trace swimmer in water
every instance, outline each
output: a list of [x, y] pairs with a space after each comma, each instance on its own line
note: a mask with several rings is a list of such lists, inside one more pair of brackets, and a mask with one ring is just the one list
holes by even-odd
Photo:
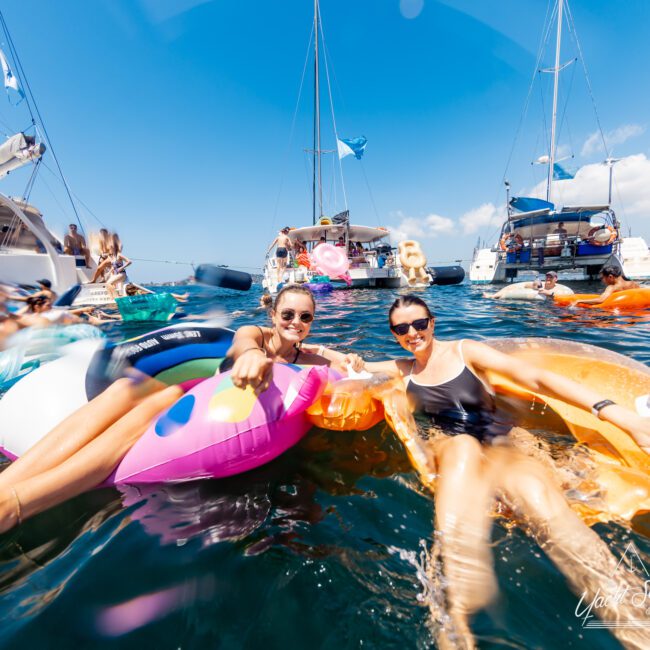
[[627, 280], [619, 267], [609, 266], [605, 266], [601, 269], [600, 274], [602, 282], [606, 285], [606, 289], [602, 292], [600, 296], [596, 298], [578, 301], [576, 304], [586, 304], [597, 305], [602, 303], [613, 294], [624, 290], [641, 288], [637, 282]]
[[[430, 419], [433, 428], [429, 445], [430, 461], [435, 470], [435, 528], [440, 547], [452, 628], [441, 627], [439, 643], [448, 645], [458, 634], [464, 639], [465, 647], [473, 647], [468, 617], [490, 604], [498, 591], [490, 552], [491, 514], [496, 499], [507, 507], [532, 535], [567, 579], [573, 591], [593, 598], [614, 575], [635, 589], [640, 588], [633, 577], [617, 571], [618, 562], [606, 545], [572, 510], [544, 466], [513, 448], [509, 439], [519, 431], [509, 416], [496, 408], [492, 389], [486, 377], [487, 371], [494, 371], [533, 391], [541, 391], [587, 410], [596, 409], [600, 418], [625, 430], [646, 452], [650, 447], [650, 421], [616, 404], [589, 388], [519, 360], [514, 364], [512, 358], [479, 342], [469, 340], [441, 341], [434, 337], [435, 318], [424, 301], [412, 294], [397, 298], [389, 310], [389, 326], [396, 340], [413, 357], [378, 363], [364, 363], [370, 372], [388, 373], [404, 380], [407, 394], [416, 412]], [[611, 630], [623, 643], [635, 647], [649, 646], [650, 632], [644, 628], [630, 629], [621, 627]], [[627, 603], [613, 604], [602, 608], [598, 614], [613, 620], [632, 620], [638, 613]]]

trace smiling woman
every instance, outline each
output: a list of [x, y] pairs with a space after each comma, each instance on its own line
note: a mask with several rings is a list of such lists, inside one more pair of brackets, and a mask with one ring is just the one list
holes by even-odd
[[312, 294], [308, 289], [299, 285], [287, 285], [278, 293], [270, 313], [273, 327], [243, 326], [236, 333], [228, 357], [221, 366], [222, 371], [232, 368], [232, 380], [234, 385], [243, 388], [250, 386], [258, 392], [264, 391], [272, 379], [273, 363], [287, 363], [305, 365], [328, 365], [345, 374], [348, 364], [358, 371], [363, 364], [361, 358], [353, 354], [343, 354], [322, 346], [314, 347], [305, 345], [304, 341], [310, 333], [315, 316], [316, 304]]

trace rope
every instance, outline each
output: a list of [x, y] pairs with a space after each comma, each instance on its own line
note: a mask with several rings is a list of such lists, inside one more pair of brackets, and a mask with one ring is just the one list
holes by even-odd
[[597, 109], [595, 99], [586, 65], [573, 19], [573, 17], [568, 2], [566, 4], [568, 21], [574, 37], [580, 61], [582, 65], [588, 90], [592, 104], [598, 128], [606, 155], [607, 159], [611, 156], [607, 145]]
[[298, 95], [291, 124], [289, 139], [282, 167], [282, 174], [280, 180], [280, 184], [274, 208], [271, 224], [271, 229], [274, 230], [284, 183], [288, 159], [293, 141], [293, 139], [299, 106], [305, 79], [309, 56], [314, 35], [314, 28], [312, 26], [301, 78]]
[[[320, 13], [320, 7], [318, 4], [318, 12], [321, 35], [321, 39], [323, 46], [323, 58], [325, 67], [327, 86], [334, 133], [338, 150], [338, 139], [339, 139], [333, 103], [328, 61], [328, 56], [323, 28], [322, 19]], [[344, 205], [344, 209], [348, 211], [348, 205], [341, 160], [337, 155], [338, 163], [340, 174]]]
[[36, 122], [27, 94], [31, 97], [31, 102], [48, 144], [52, 155], [64, 185], [74, 213], [76, 217], [80, 227], [83, 233], [83, 226], [73, 200], [69, 186], [65, 178], [53, 145], [45, 126], [45, 124], [28, 81], [9, 32], [2, 12], [0, 10], [0, 23], [7, 39], [12, 57], [20, 74], [24, 88], [28, 91], [25, 95], [26, 102], [32, 121], [35, 126]]

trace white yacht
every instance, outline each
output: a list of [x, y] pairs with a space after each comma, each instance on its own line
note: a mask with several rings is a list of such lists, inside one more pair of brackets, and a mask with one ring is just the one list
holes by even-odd
[[568, 0], [557, 0], [554, 12], [557, 16], [555, 59], [555, 67], [541, 71], [554, 73], [554, 79], [550, 146], [548, 155], [541, 156], [536, 162], [548, 165], [546, 200], [527, 197], [510, 197], [507, 181], [507, 214], [497, 241], [489, 248], [477, 246], [474, 251], [469, 276], [472, 283], [501, 283], [514, 280], [521, 274], [555, 271], [564, 279], [581, 280], [595, 278], [604, 264], [620, 267], [628, 278], [638, 280], [650, 280], [650, 255], [647, 243], [642, 237], [622, 237], [620, 225], [611, 207], [613, 159], [609, 157], [605, 162], [609, 167], [609, 197], [606, 205], [557, 206], [553, 199], [554, 180], [559, 182], [573, 177], [558, 165], [557, 152], [557, 120], [559, 72], [576, 60], [562, 64], [560, 58], [564, 7]]
[[[65, 254], [62, 243], [47, 227], [40, 211], [24, 199], [14, 198], [0, 193], [0, 282], [30, 286], [35, 286], [40, 279], [48, 279], [57, 294], [68, 292], [68, 304], [82, 305], [93, 304], [105, 304], [112, 302], [103, 284], [88, 284], [96, 269], [96, 261], [91, 258], [87, 267], [85, 257]], [[17, 132], [0, 145], [0, 179], [23, 167], [33, 167], [25, 188], [25, 196], [29, 195], [34, 184], [46, 147], [42, 140], [40, 128], [33, 122], [30, 128], [34, 133]], [[18, 79], [12, 72], [5, 54], [1, 53], [4, 81], [7, 93], [19, 93], [33, 116], [40, 113], [31, 109], [36, 105], [28, 85], [25, 93]], [[6, 31], [6, 23], [2, 20], [2, 26], [5, 31], [6, 40], [11, 41]]]
[[[419, 283], [409, 283], [408, 274], [402, 266], [397, 252], [390, 245], [389, 232], [386, 228], [332, 223], [328, 218], [322, 218], [321, 223], [311, 226], [290, 229], [288, 235], [293, 242], [301, 241], [310, 252], [324, 237], [327, 243], [335, 244], [341, 236], [346, 243], [350, 241], [363, 245], [363, 253], [349, 257], [348, 282], [340, 278], [330, 279], [335, 287], [370, 288], [392, 288], [429, 286], [432, 278], [427, 274], [427, 281]], [[275, 294], [284, 283], [308, 283], [319, 273], [304, 266], [288, 266], [284, 271], [282, 277], [278, 277], [277, 258], [271, 255], [267, 257], [264, 269], [263, 285], [271, 294]]]
[[[290, 229], [289, 236], [293, 242], [301, 241], [306, 247], [309, 254], [324, 236], [326, 243], [335, 244], [343, 237], [343, 250], [349, 251], [349, 243], [362, 244], [363, 254], [356, 253], [348, 258], [350, 264], [346, 279], [330, 278], [335, 287], [374, 288], [425, 287], [433, 283], [431, 274], [425, 270], [426, 260], [422, 252], [421, 257], [424, 261], [421, 273], [415, 278], [404, 270], [398, 251], [391, 247], [387, 228], [350, 224], [345, 190], [339, 155], [339, 165], [341, 192], [345, 205], [345, 210], [331, 218], [324, 216], [321, 161], [323, 153], [339, 153], [342, 142], [338, 137], [328, 73], [327, 77], [330, 107], [332, 111], [332, 125], [337, 145], [337, 149], [325, 150], [321, 147], [320, 108], [319, 40], [322, 36], [319, 2], [314, 0], [314, 20], [313, 27], [314, 49], [314, 114], [313, 149], [308, 150], [312, 155], [312, 225]], [[263, 270], [263, 286], [273, 295], [286, 283], [308, 282], [320, 272], [298, 264], [296, 259], [291, 259], [281, 278], [278, 275], [275, 256], [267, 256]]]

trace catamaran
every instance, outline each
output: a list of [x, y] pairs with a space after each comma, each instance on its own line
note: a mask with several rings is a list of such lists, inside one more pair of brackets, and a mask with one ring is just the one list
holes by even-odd
[[[337, 148], [331, 152], [321, 148], [320, 99], [320, 52], [319, 37], [322, 41], [322, 28], [318, 0], [314, 0], [313, 38], [314, 42], [314, 121], [312, 159], [312, 225], [290, 229], [288, 235], [294, 244], [299, 242], [305, 245], [308, 256], [320, 242], [339, 245], [339, 249], [348, 253], [349, 268], [346, 278], [330, 278], [335, 287], [372, 288], [390, 288], [428, 286], [432, 283], [432, 276], [424, 270], [415, 281], [403, 264], [403, 257], [396, 248], [391, 246], [389, 230], [385, 227], [350, 224], [345, 187], [342, 193], [345, 203], [345, 209], [331, 218], [324, 215], [322, 184], [322, 154], [338, 152], [340, 177], [343, 186], [343, 176], [340, 164], [343, 149], [349, 149], [346, 153], [359, 153], [350, 149], [356, 145], [353, 141], [340, 139], [336, 129], [331, 91], [328, 80], [329, 103], [332, 111], [332, 122]], [[285, 283], [308, 283], [321, 273], [311, 265], [298, 265], [295, 261], [279, 274], [276, 257], [267, 255], [263, 270], [263, 287], [274, 295]], [[357, 143], [362, 151], [365, 146], [365, 138], [359, 138]]]
[[[66, 254], [61, 241], [48, 229], [41, 212], [27, 201], [47, 148], [44, 142], [44, 127], [39, 128], [33, 116], [39, 114], [29, 87], [20, 83], [13, 70], [22, 70], [4, 19], [0, 13], [0, 18], [6, 42], [13, 59], [13, 69], [5, 53], [0, 49], [0, 59], [7, 93], [16, 98], [18, 103], [24, 101], [32, 117], [32, 123], [29, 128], [9, 136], [0, 146], [0, 180], [20, 168], [31, 166], [32, 172], [26, 184], [23, 198], [16, 198], [0, 193], [0, 282], [33, 286], [42, 278], [50, 280], [54, 292], [62, 293], [77, 284], [73, 301], [75, 305], [104, 304], [112, 302], [103, 283], [89, 284], [96, 269], [96, 261], [91, 254], [88, 260], [82, 255]], [[61, 176], [75, 213], [76, 209], [65, 179]]]
[[571, 18], [567, 0], [558, 0], [553, 11], [557, 16], [555, 58], [554, 67], [542, 71], [554, 74], [551, 131], [548, 155], [541, 156], [536, 162], [548, 166], [546, 185], [546, 199], [526, 197], [510, 197], [510, 185], [506, 181], [506, 197], [507, 215], [496, 243], [489, 248], [475, 247], [469, 275], [471, 283], [501, 283], [513, 280], [522, 272], [538, 272], [557, 271], [568, 279], [593, 279], [604, 265], [616, 265], [631, 279], [650, 279], [650, 256], [647, 243], [642, 237], [622, 237], [620, 224], [612, 208], [612, 177], [615, 160], [609, 156], [605, 162], [609, 168], [609, 193], [607, 204], [559, 206], [554, 201], [554, 182], [573, 178], [559, 163], [557, 145], [557, 123], [559, 76], [562, 69], [574, 62], [561, 64], [561, 50], [564, 9], [569, 22]]

